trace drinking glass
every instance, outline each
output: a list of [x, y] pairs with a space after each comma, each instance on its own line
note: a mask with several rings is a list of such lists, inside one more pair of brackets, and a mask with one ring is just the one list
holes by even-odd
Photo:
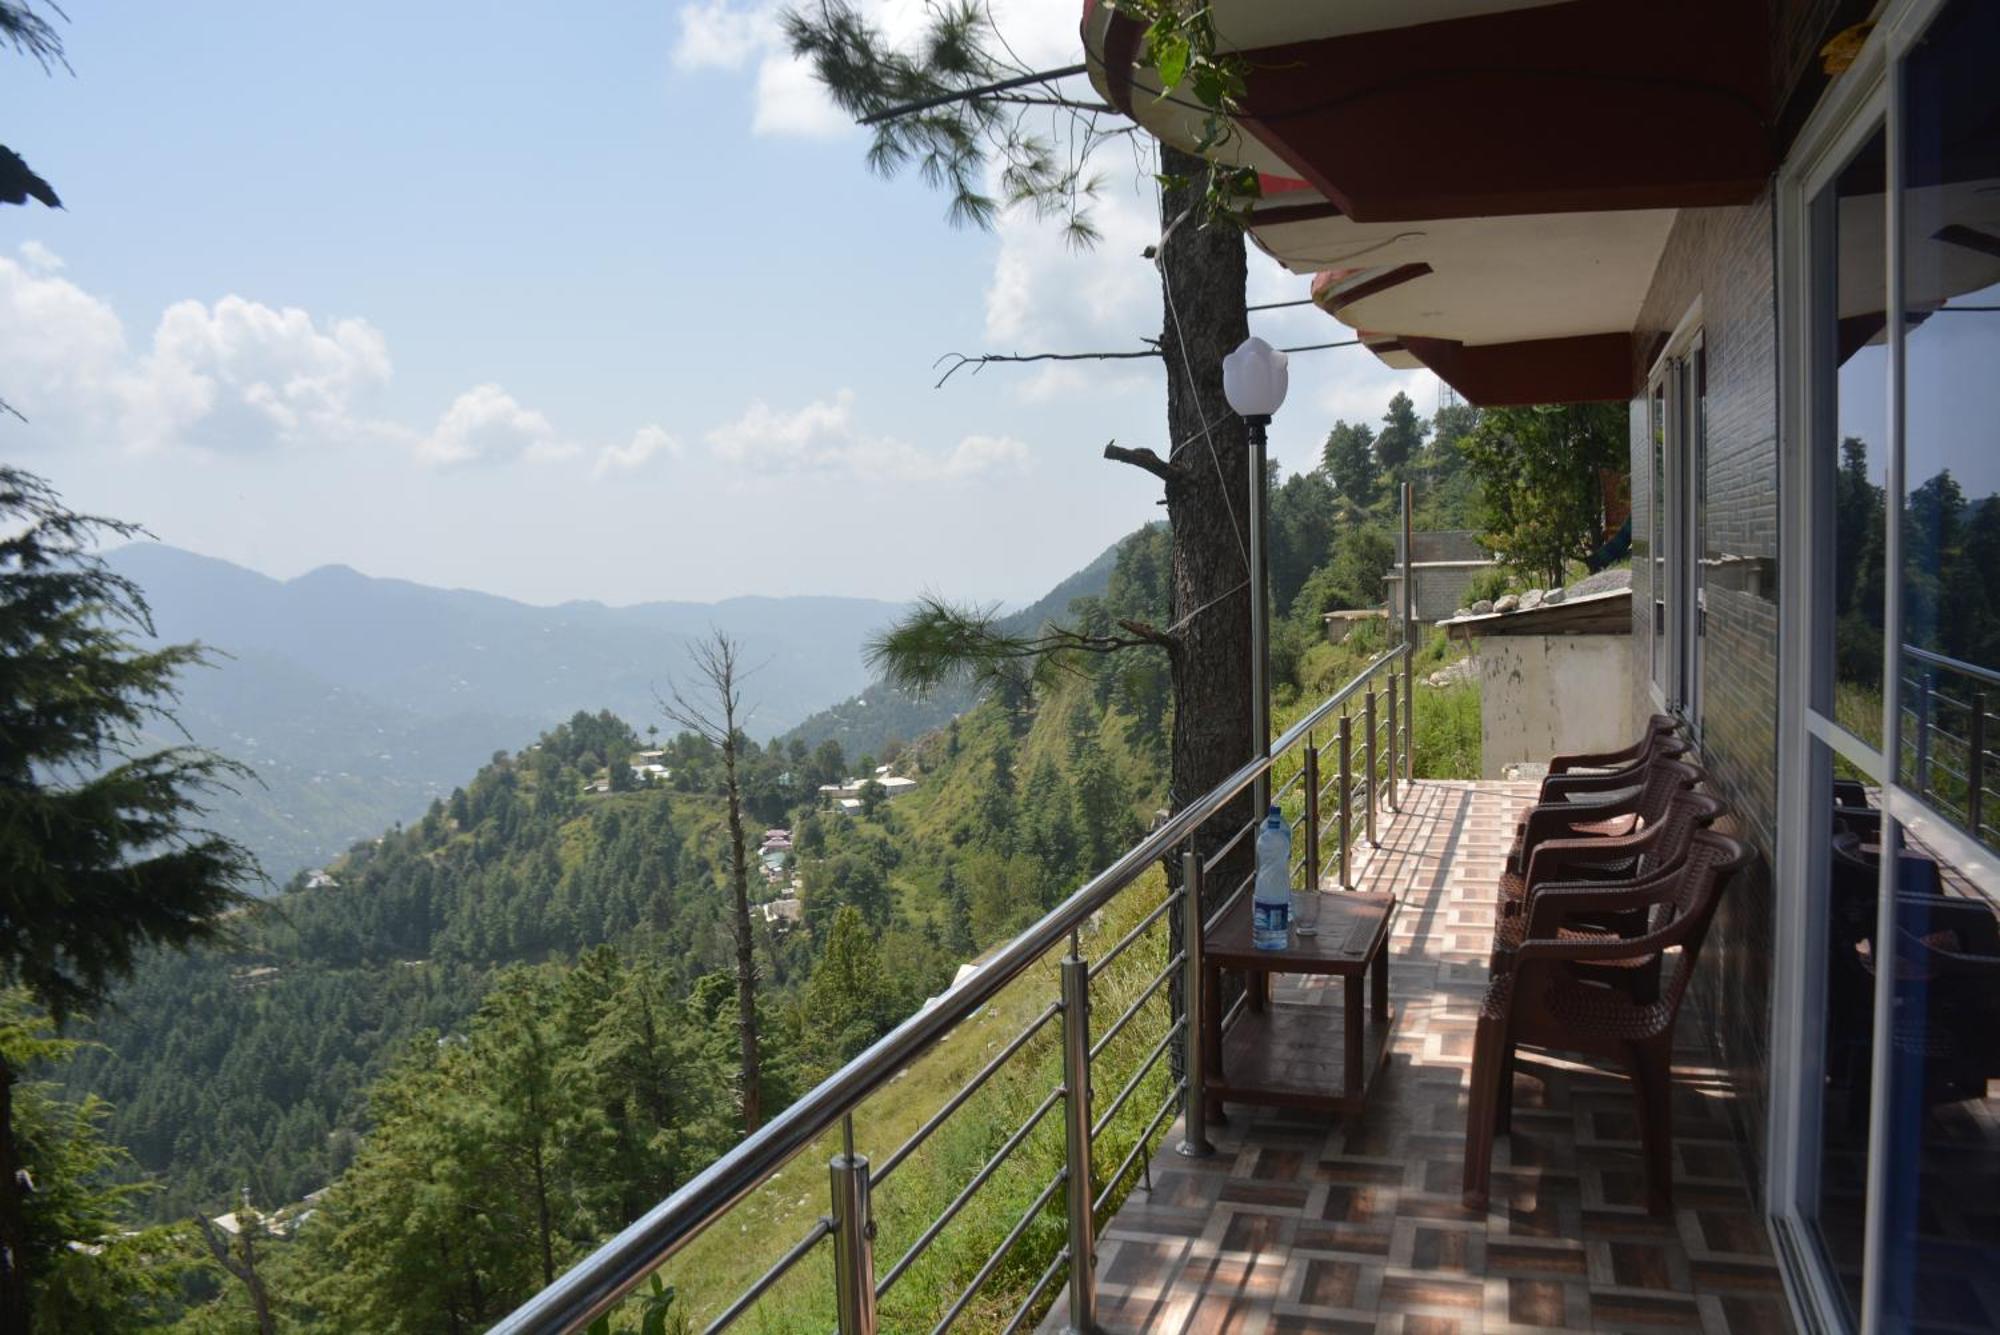
[[1322, 895], [1316, 890], [1294, 888], [1292, 895], [1292, 917], [1298, 937], [1310, 937], [1316, 935]]

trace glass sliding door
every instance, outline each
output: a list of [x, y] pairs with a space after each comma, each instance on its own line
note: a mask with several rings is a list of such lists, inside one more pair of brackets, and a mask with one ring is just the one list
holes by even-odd
[[1889, 1083], [1879, 1148], [1895, 1169], [1882, 1182], [1878, 1307], [1884, 1328], [2000, 1329], [2000, 979], [2000, 927], [1996, 927], [1993, 788], [1991, 714], [2000, 704], [2000, 102], [1993, 85], [2000, 68], [2000, 5], [1960, 0], [1944, 6], [1908, 50], [1901, 68], [1898, 205], [1903, 423], [1895, 570], [1901, 626], [1883, 669], [1898, 680], [1900, 720], [1890, 804], [1902, 869], [1893, 918], [1893, 967], [1884, 970], [1893, 1020], [1879, 1065]]
[[1836, 90], [1813, 163], [1788, 171], [1795, 301], [1787, 375], [1796, 375], [1795, 473], [1804, 493], [1788, 548], [1799, 562], [1797, 699], [1788, 698], [1784, 853], [1798, 1042], [1790, 1106], [1791, 1184], [1773, 1210], [1812, 1239], [1814, 1315], [1860, 1331], [2000, 1329], [2000, 831], [2000, 373], [2000, 5], [1987, 0], [1911, 0], [1888, 6], [1849, 87]]

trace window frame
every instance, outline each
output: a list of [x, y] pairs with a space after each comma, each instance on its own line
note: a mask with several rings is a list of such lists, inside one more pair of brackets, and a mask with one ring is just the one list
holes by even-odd
[[[1902, 634], [1902, 499], [1906, 491], [1902, 272], [1902, 61], [1949, 0], [1891, 0], [1856, 60], [1814, 109], [1779, 170], [1774, 197], [1778, 334], [1780, 605], [1778, 768], [1779, 822], [1775, 892], [1777, 952], [1771, 1010], [1771, 1103], [1766, 1129], [1767, 1200], [1786, 1293], [1808, 1324], [1835, 1331], [1847, 1328], [1846, 1304], [1818, 1239], [1817, 1220], [1820, 1155], [1819, 1092], [1824, 1073], [1818, 1039], [1824, 983], [1825, 904], [1814, 888], [1826, 884], [1828, 852], [1815, 844], [1813, 814], [1830, 799], [1813, 763], [1816, 743], [1859, 770], [1881, 793], [1885, 841], [1909, 830], [1989, 896], [2000, 897], [2000, 859], [1937, 815], [1903, 784], [1884, 758], [1900, 754], [1902, 720], [1897, 682]], [[1813, 450], [1826, 405], [1818, 393], [1814, 316], [1817, 301], [1812, 202], [1878, 128], [1884, 133], [1885, 167], [1883, 256], [1889, 352], [1885, 404], [1885, 560], [1883, 745], [1879, 752], [1838, 724], [1820, 705], [1814, 651], [1828, 610], [1819, 605], [1817, 572], [1831, 557], [1829, 499]], [[1891, 1157], [1889, 1044], [1874, 1045], [1860, 1332], [1883, 1330], [1884, 1204]], [[1874, 1031], [1888, 1033], [1895, 983], [1893, 951], [1877, 967]], [[1879, 933], [1893, 935], [1893, 859], [1883, 859]]]

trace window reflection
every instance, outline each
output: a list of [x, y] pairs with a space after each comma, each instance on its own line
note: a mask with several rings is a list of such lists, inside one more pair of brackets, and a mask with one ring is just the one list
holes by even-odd
[[1822, 295], [1815, 334], [1816, 366], [1835, 369], [1816, 388], [1823, 401], [1815, 420], [1825, 424], [1814, 443], [1827, 548], [1815, 567], [1820, 573], [1821, 626], [1832, 641], [1821, 650], [1815, 705], [1874, 747], [1881, 744], [1883, 625], [1886, 559], [1885, 500], [1887, 350], [1885, 273], [1884, 136], [1879, 128], [1811, 204], [1816, 288]]
[[[1895, 765], [1900, 782], [1949, 824], [1995, 847], [1990, 719], [2000, 700], [2000, 417], [2000, 103], [1991, 90], [2000, 59], [2000, 5], [1958, 0], [1944, 9], [1906, 63], [1902, 178], [1905, 416], [1900, 578], [1904, 621], [1898, 658], [1904, 741]], [[1911, 822], [1901, 860], [1916, 871], [1897, 901], [1887, 1148], [1893, 1166], [1884, 1201], [1881, 1306], [1885, 1328], [1995, 1329], [2000, 1318], [1992, 1277], [2000, 1263], [2000, 926], [1993, 903], [1947, 853], [1948, 833], [1929, 819]]]
[[1990, 95], [1991, 74], [2000, 55], [2000, 14], [1992, 5], [1949, 6], [1908, 62], [1902, 258], [1905, 290], [1905, 507], [1902, 529], [1904, 747], [1899, 762], [1900, 779], [1956, 825], [2000, 848], [1999, 770], [1987, 755], [2000, 741], [1992, 716], [2000, 710], [2000, 146], [2000, 103]]
[[1855, 779], [1836, 777], [1834, 754], [1815, 739], [1808, 791], [1813, 794], [1811, 846], [1817, 861], [1816, 879], [1825, 925], [1822, 1070], [1824, 1078], [1820, 1121], [1819, 1226], [1823, 1246], [1851, 1312], [1860, 1310], [1868, 1151], [1869, 1101], [1873, 1024], [1873, 973], [1870, 966], [1881, 833], [1876, 796]]

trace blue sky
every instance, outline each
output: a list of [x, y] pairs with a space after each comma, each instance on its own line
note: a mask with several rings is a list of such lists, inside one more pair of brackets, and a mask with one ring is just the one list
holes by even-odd
[[[771, 5], [754, 0], [580, 6], [194, 3], [173, 6], [76, 0], [64, 32], [75, 77], [13, 57], [0, 64], [3, 138], [54, 183], [68, 209], [0, 209], [0, 392], [32, 421], [0, 424], [4, 455], [51, 478], [74, 505], [144, 522], [164, 540], [285, 577], [325, 563], [547, 602], [805, 593], [1029, 599], [1157, 512], [1152, 479], [1098, 458], [1104, 441], [1162, 445], [1163, 389], [1144, 363], [994, 369], [932, 389], [939, 353], [1131, 347], [1159, 326], [1158, 285], [1139, 252], [1157, 230], [1143, 164], [1114, 161], [1100, 248], [1076, 257], [1032, 218], [1009, 218], [995, 235], [946, 227], [942, 199], [914, 180], [883, 181], [864, 170], [864, 136], [843, 125], [775, 44]], [[1294, 359], [1293, 398], [1274, 431], [1274, 453], [1300, 467], [1336, 415], [1375, 417], [1398, 386], [1429, 411], [1435, 383], [1342, 350]], [[1030, 61], [1077, 59], [1076, 0], [997, 4], [1001, 25]], [[1282, 344], [1339, 337], [1337, 325], [1308, 310], [1258, 317], [1257, 331]], [[1253, 253], [1252, 300], [1304, 296], [1304, 285]], [[878, 6], [891, 31], [907, 30], [914, 5]]]

